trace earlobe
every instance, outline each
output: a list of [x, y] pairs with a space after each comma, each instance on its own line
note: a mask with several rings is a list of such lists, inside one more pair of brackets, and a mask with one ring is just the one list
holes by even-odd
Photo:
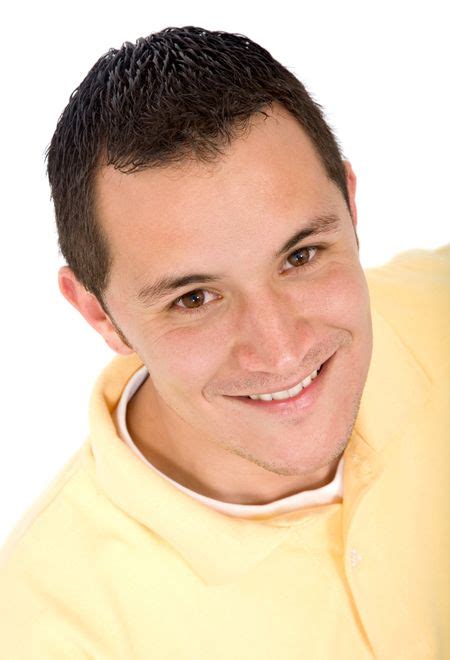
[[122, 355], [130, 354], [134, 352], [133, 348], [129, 346], [122, 334], [118, 331], [113, 323], [105, 312], [102, 306], [95, 296], [88, 291], [77, 279], [73, 272], [68, 266], [63, 266], [58, 273], [58, 282], [60, 290], [63, 295], [79, 312], [85, 319], [103, 338], [109, 347], [114, 351]]

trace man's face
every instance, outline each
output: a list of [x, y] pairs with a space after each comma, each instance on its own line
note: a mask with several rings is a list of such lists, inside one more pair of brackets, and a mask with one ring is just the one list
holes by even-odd
[[[127, 175], [108, 167], [101, 170], [96, 182], [96, 211], [109, 239], [113, 258], [111, 276], [105, 298], [115, 322], [149, 370], [152, 399], [167, 433], [198, 459], [222, 456], [244, 470], [259, 467], [281, 475], [312, 474], [341, 454], [353, 428], [370, 361], [372, 340], [368, 292], [360, 261], [352, 219], [339, 188], [330, 180], [304, 131], [287, 111], [276, 105], [270, 117], [254, 116], [249, 134], [234, 141], [224, 157], [210, 165], [194, 162]], [[289, 389], [324, 364], [317, 377], [293, 400], [263, 402], [246, 396]], [[164, 278], [179, 278], [189, 274], [201, 275], [191, 282], [155, 298], [139, 296], [139, 291]], [[325, 230], [300, 240], [281, 253], [282, 247], [295, 234], [314, 225], [316, 218], [335, 216], [336, 222]], [[204, 273], [216, 279], [207, 282]]]

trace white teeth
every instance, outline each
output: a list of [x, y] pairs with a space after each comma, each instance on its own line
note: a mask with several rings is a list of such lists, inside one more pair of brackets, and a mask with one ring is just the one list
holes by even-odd
[[292, 388], [286, 391], [281, 391], [273, 393], [267, 394], [260, 394], [248, 395], [253, 400], [261, 400], [265, 401], [276, 400], [281, 400], [294, 397], [304, 388], [308, 387], [312, 381], [317, 375], [317, 369], [311, 373], [311, 374], [298, 384]]
[[289, 390], [288, 389], [289, 397], [293, 397], [297, 395], [303, 388], [303, 384], [302, 382], [300, 383]]
[[[290, 397], [294, 396], [291, 391], [295, 389], [296, 388], [292, 388], [292, 390], [278, 392], [271, 395], [267, 395], [272, 399], [277, 400], [281, 400]], [[300, 388], [301, 390], [301, 385]]]

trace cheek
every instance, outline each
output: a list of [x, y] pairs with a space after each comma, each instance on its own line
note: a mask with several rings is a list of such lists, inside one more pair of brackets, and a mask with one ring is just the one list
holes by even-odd
[[353, 390], [359, 392], [366, 378], [372, 351], [372, 327], [369, 292], [363, 270], [359, 265], [340, 269], [335, 273], [322, 297], [325, 309], [323, 320], [327, 325], [344, 330], [348, 333], [349, 343], [345, 347], [342, 353], [344, 371], [340, 375], [348, 383], [348, 390], [352, 391], [351, 382], [354, 386]]
[[362, 330], [366, 327], [370, 317], [369, 296], [364, 274], [359, 264], [352, 266], [341, 267], [336, 266], [327, 272], [326, 278], [318, 281], [314, 289], [314, 299], [313, 304], [319, 317], [327, 323], [352, 331]]
[[147, 364], [153, 365], [153, 373], [155, 384], [161, 392], [164, 390], [179, 391], [180, 395], [193, 394], [204, 387], [214, 374], [219, 365], [223, 362], [221, 348], [224, 344], [218, 336], [216, 331], [205, 320], [202, 328], [202, 321], [196, 322], [190, 327], [180, 327], [163, 334], [157, 341], [153, 341], [151, 351], [147, 351], [146, 360]]

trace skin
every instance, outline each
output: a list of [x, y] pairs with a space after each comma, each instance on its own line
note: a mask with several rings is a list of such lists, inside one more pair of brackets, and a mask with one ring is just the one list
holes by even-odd
[[[211, 165], [192, 161], [126, 175], [110, 167], [101, 167], [95, 182], [96, 215], [107, 235], [113, 257], [110, 280], [104, 297], [110, 314], [105, 313], [98, 300], [84, 289], [67, 266], [59, 269], [59, 289], [116, 353], [126, 354], [136, 351], [151, 374], [128, 404], [127, 423], [132, 438], [147, 459], [174, 480], [209, 497], [233, 503], [262, 504], [305, 490], [316, 489], [331, 481], [354, 426], [372, 352], [372, 330], [368, 291], [356, 239], [356, 178], [349, 162], [345, 162], [351, 214], [337, 185], [329, 179], [312, 143], [298, 123], [283, 107], [275, 104], [267, 117], [256, 114], [247, 133], [233, 141], [225, 155]], [[334, 353], [320, 396], [308, 410], [278, 415], [263, 413], [229, 396], [277, 391], [300, 381]], [[161, 276], [200, 271], [224, 275], [218, 282], [191, 284], [172, 292], [151, 307], [136, 299], [139, 289]], [[340, 224], [332, 233], [306, 238], [276, 260], [273, 254], [315, 215], [326, 212], [338, 215]], [[310, 259], [308, 267], [298, 264], [298, 249], [323, 245], [323, 251], [303, 250], [303, 259]], [[185, 308], [193, 306], [191, 291], [200, 293], [200, 312], [191, 314]]]

